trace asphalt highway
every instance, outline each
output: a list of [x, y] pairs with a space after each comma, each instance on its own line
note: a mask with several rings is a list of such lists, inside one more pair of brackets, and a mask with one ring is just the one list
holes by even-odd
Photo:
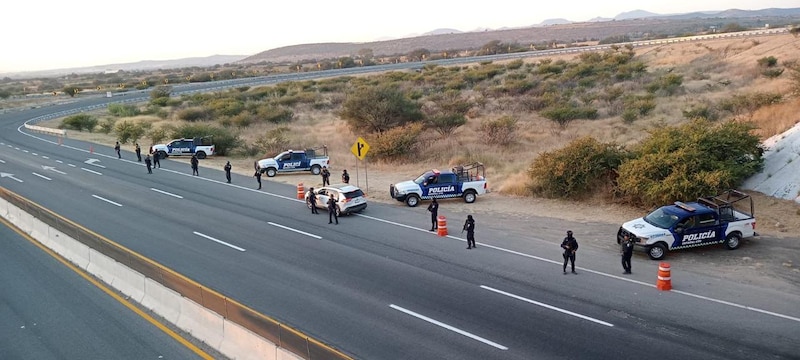
[[0, 261], [2, 268], [0, 280], [0, 359], [129, 359], [199, 359], [203, 357], [185, 346], [151, 322], [139, 315], [109, 294], [12, 230], [4, 223], [0, 223]]
[[[452, 214], [451, 237], [439, 237], [427, 231], [428, 222], [424, 207], [411, 209], [398, 204], [371, 203], [362, 215], [340, 218], [340, 225], [328, 225], [327, 214], [313, 215], [295, 196], [295, 187], [264, 180], [263, 190], [255, 190], [255, 179], [234, 174], [233, 184], [226, 184], [221, 170], [200, 168], [200, 176], [192, 176], [188, 164], [167, 159], [150, 175], [130, 151], [118, 160], [112, 148], [94, 145], [65, 138], [61, 146], [54, 137], [17, 130], [24, 121], [62, 107], [8, 113], [0, 116], [0, 185], [5, 187], [189, 277], [360, 359], [715, 359], [796, 358], [800, 352], [800, 297], [698, 275], [681, 279], [683, 291], [661, 292], [653, 287], [656, 263], [635, 263], [634, 277], [622, 277], [616, 254], [602, 254], [587, 246], [578, 253], [579, 275], [561, 275], [559, 249], [542, 239], [562, 237], [563, 228], [587, 228], [586, 224], [562, 222], [544, 218], [517, 220], [488, 214], [477, 217], [477, 250], [465, 250], [466, 243], [456, 231], [464, 214]], [[590, 224], [593, 230], [615, 233], [617, 224]], [[62, 108], [81, 106], [80, 101]]]

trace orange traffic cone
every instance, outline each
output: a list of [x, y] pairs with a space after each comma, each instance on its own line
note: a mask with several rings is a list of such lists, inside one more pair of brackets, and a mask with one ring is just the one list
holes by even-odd
[[663, 262], [659, 264], [657, 283], [656, 285], [658, 290], [667, 291], [672, 289], [671, 282], [671, 274], [670, 263]]
[[297, 199], [303, 200], [304, 198], [305, 200], [305, 192], [303, 183], [298, 183], [297, 188]]
[[438, 227], [437, 235], [441, 237], [447, 236], [448, 234], [446, 223], [446, 217], [441, 215], [437, 217], [437, 229]]

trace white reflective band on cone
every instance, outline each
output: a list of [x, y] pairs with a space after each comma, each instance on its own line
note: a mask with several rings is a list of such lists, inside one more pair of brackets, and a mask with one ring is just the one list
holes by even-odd
[[666, 281], [670, 281], [671, 279], [671, 277], [666, 277], [658, 276], [658, 280]]

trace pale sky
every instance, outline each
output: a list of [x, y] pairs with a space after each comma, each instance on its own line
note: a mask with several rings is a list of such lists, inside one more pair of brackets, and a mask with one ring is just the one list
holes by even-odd
[[149, 60], [164, 60], [215, 55], [251, 55], [267, 50], [289, 45], [328, 42], [367, 42], [389, 38], [399, 38], [443, 28], [470, 31], [481, 28], [526, 27], [553, 18], [563, 18], [573, 21], [585, 21], [595, 17], [611, 18], [623, 12], [642, 10], [662, 14], [732, 9], [753, 10], [769, 8], [800, 8], [800, 0], [682, 0], [660, 1], [624, 0], [573, 0], [539, 1], [501, 0], [482, 1], [468, 0], [457, 1], [437, 0], [366, 1], [360, 0], [338, 1], [235, 0], [215, 1], [145, 0], [5, 0], [0, 7], [0, 73], [93, 66]]

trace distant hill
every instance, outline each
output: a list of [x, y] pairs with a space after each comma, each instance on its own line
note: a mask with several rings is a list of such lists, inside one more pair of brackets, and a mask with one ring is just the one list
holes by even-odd
[[[467, 32], [442, 33], [436, 29], [437, 34], [362, 43], [325, 43], [293, 45], [264, 51], [242, 60], [242, 63], [269, 62], [275, 63], [313, 61], [343, 57], [356, 57], [361, 49], [370, 49], [375, 56], [389, 56], [404, 55], [421, 48], [434, 52], [450, 52], [463, 49], [475, 49], [493, 41], [526, 45], [534, 43], [543, 43], [555, 41], [568, 42], [590, 39], [598, 40], [614, 36], [626, 36], [633, 39], [645, 37], [667, 37], [681, 34], [706, 32], [713, 28], [721, 29], [726, 24], [735, 22], [744, 27], [783, 26], [800, 22], [800, 7], [791, 9], [737, 10], [698, 12], [689, 14], [661, 15], [641, 10], [622, 13], [607, 21], [597, 18], [587, 22], [571, 22], [565, 19], [553, 19], [529, 27]], [[634, 19], [620, 20], [627, 17]]]
[[452, 29], [445, 28], [443, 29], [437, 29], [423, 34], [424, 36], [431, 35], [450, 34], [454, 34], [463, 33], [463, 31]]
[[237, 62], [246, 58], [246, 55], [213, 55], [206, 57], [196, 57], [171, 60], [147, 60], [131, 63], [127, 63], [111, 64], [77, 68], [58, 69], [38, 71], [7, 73], [0, 74], [5, 77], [15, 78], [16, 77], [45, 77], [58, 76], [66, 74], [75, 74], [98, 73], [122, 71], [145, 71], [157, 69], [165, 69], [191, 67], [208, 67]]

